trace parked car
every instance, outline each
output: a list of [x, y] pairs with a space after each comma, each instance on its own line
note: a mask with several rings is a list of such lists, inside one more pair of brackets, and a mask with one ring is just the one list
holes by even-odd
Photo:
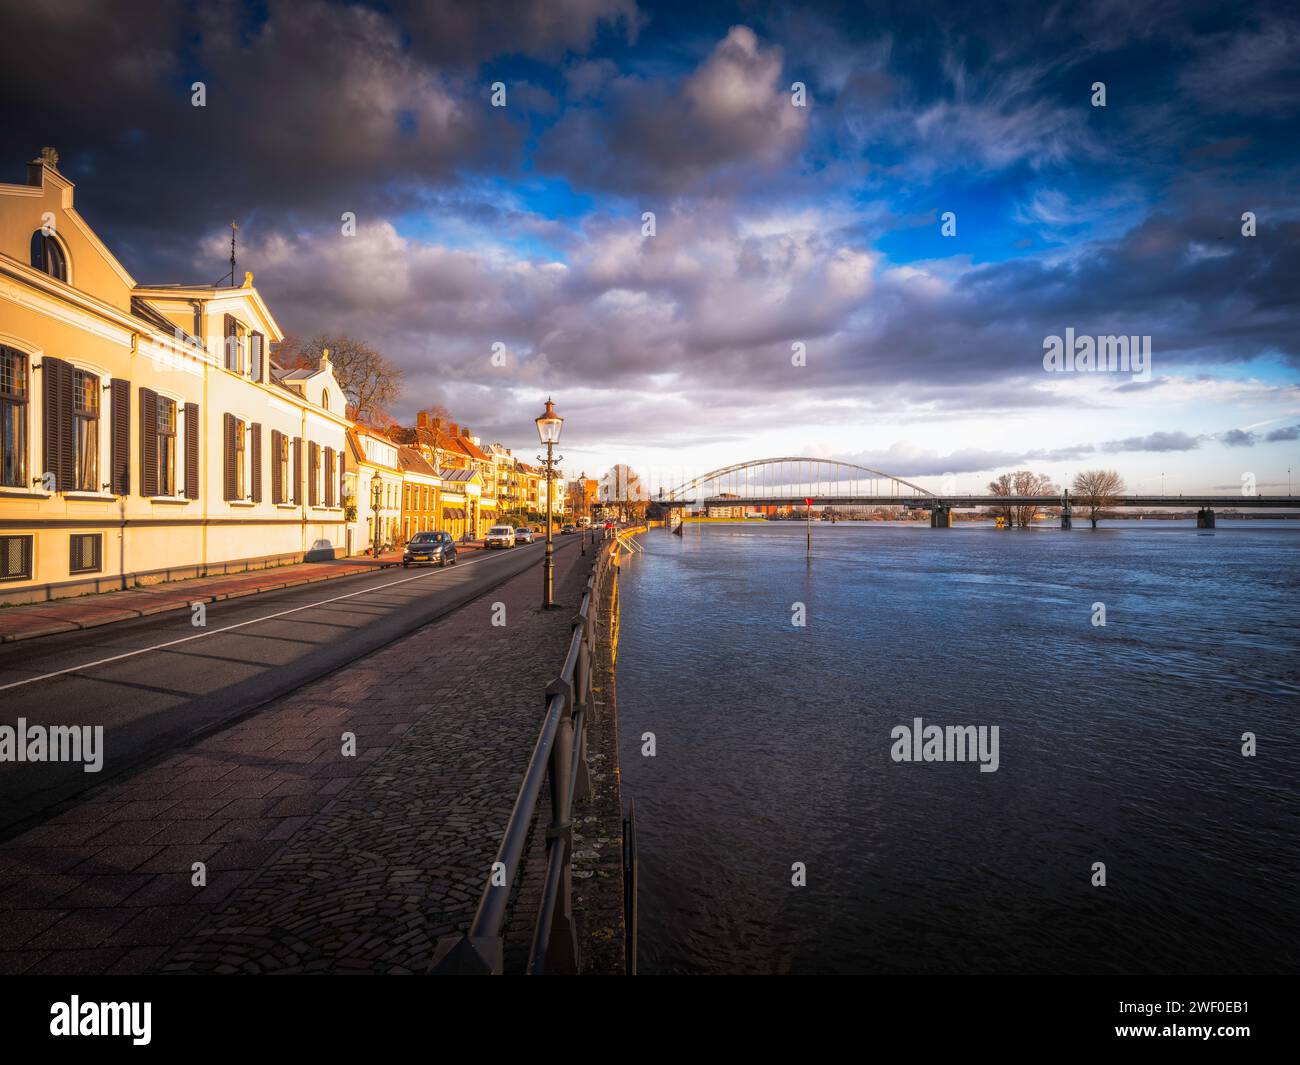
[[490, 528], [484, 540], [485, 548], [513, 548], [516, 544], [516, 533], [515, 528], [507, 525], [498, 525]]
[[457, 553], [454, 538], [447, 532], [428, 531], [415, 534], [405, 546], [402, 564], [404, 568], [424, 564], [443, 566], [455, 563]]
[[578, 530], [576, 525], [570, 524], [565, 524], [561, 529], [561, 534], [569, 534], [576, 533]]
[[530, 544], [534, 543], [534, 535], [532, 530], [526, 526], [516, 527], [515, 534], [515, 540], [516, 544]]

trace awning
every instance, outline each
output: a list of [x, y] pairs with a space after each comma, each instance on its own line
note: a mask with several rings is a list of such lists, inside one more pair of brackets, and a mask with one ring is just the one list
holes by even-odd
[[466, 515], [465, 510], [461, 508], [445, 507], [443, 510], [443, 519], [444, 521], [465, 519]]

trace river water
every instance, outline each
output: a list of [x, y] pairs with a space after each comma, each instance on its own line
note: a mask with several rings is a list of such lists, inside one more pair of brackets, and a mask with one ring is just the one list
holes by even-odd
[[[1300, 522], [1239, 522], [1200, 532], [1188, 522], [1123, 522], [1096, 530], [1004, 530], [966, 524], [943, 531], [913, 524], [814, 523], [812, 564], [807, 561], [802, 523], [697, 524], [680, 537], [652, 529], [622, 571], [618, 685], [623, 796], [636, 801], [639, 851], [640, 966], [642, 972], [1121, 972], [1210, 973], [1300, 969]], [[891, 729], [922, 724], [998, 726], [999, 768], [983, 773], [975, 762], [893, 761]], [[1257, 755], [1242, 756], [1245, 732], [1256, 735]], [[795, 862], [805, 866], [807, 886], [792, 886]], [[1093, 886], [1094, 863], [1105, 863], [1106, 886]], [[654, 733], [655, 756], [643, 756], [644, 733]]]

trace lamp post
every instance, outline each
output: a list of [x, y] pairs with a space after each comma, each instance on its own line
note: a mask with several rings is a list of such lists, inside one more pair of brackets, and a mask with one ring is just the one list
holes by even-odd
[[564, 418], [555, 413], [552, 400], [548, 396], [544, 413], [535, 419], [541, 443], [546, 446], [546, 459], [538, 458], [546, 472], [546, 505], [547, 521], [544, 563], [544, 588], [543, 609], [552, 609], [556, 607], [553, 591], [553, 485], [555, 460], [553, 448], [559, 441]]
[[371, 487], [374, 534], [373, 539], [373, 555], [377, 560], [380, 550], [380, 505], [383, 486], [381, 475], [377, 469], [372, 476]]

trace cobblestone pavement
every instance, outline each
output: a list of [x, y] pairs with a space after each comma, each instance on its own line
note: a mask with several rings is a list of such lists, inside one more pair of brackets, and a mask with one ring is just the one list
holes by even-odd
[[[535, 566], [444, 618], [130, 777], [93, 790], [86, 802], [0, 846], [0, 973], [56, 973], [344, 971], [407, 972], [425, 970], [439, 936], [462, 929], [477, 901], [541, 722], [544, 686], [559, 668], [568, 639], [571, 610], [538, 611], [539, 569]], [[570, 544], [556, 556], [557, 598], [575, 610], [591, 560]], [[206, 865], [206, 886], [192, 886], [195, 862]], [[357, 738], [354, 758], [341, 753], [346, 731]], [[505, 626], [491, 624], [497, 603], [505, 604]]]

